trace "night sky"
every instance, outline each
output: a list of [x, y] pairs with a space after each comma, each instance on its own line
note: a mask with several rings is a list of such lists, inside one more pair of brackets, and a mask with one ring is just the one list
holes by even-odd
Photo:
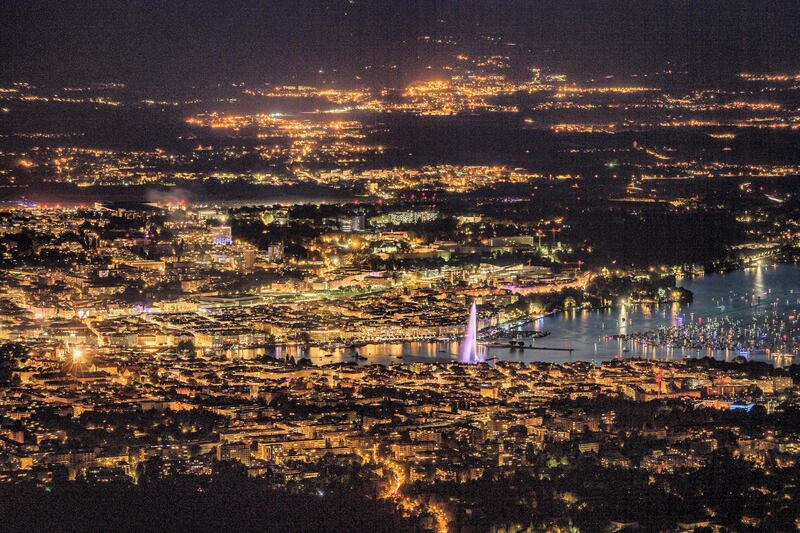
[[437, 60], [437, 54], [459, 52], [452, 47], [436, 50], [417, 36], [454, 37], [466, 51], [482, 46], [480, 35], [499, 35], [518, 46], [506, 46], [513, 53], [529, 50], [545, 64], [573, 75], [619, 74], [666, 69], [686, 70], [688, 80], [702, 84], [725, 83], [734, 72], [798, 69], [800, 61], [800, 3], [796, 0], [703, 0], [695, 1], [565, 0], [478, 2], [468, 0], [425, 2], [379, 0], [271, 1], [223, 0], [124, 0], [5, 0], [0, 8], [0, 75], [7, 81], [25, 80], [56, 83], [103, 81], [151, 84], [209, 83], [235, 81], [319, 81], [321, 68], [326, 80], [349, 81], [366, 65], [399, 65], [402, 75], [412, 76], [415, 70]]

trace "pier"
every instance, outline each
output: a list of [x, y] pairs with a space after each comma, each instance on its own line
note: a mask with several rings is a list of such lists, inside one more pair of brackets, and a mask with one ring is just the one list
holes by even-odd
[[558, 348], [554, 347], [532, 346], [522, 346], [507, 344], [491, 344], [488, 346], [495, 348], [501, 348], [523, 350], [534, 350], [553, 351], [566, 352], [571, 353], [575, 351], [573, 348]]

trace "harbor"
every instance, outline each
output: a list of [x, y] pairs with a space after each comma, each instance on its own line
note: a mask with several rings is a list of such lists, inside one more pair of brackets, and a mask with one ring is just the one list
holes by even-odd
[[[685, 305], [673, 304], [659, 305], [625, 304], [605, 309], [576, 309], [559, 312], [517, 325], [504, 334], [494, 331], [487, 338], [479, 334], [472, 357], [485, 361], [503, 360], [556, 362], [583, 361], [598, 362], [620, 358], [638, 358], [672, 360], [710, 356], [730, 361], [740, 357], [750, 360], [770, 362], [779, 366], [791, 365], [800, 346], [800, 268], [792, 263], [758, 266], [723, 274], [713, 274], [680, 280], [679, 286], [694, 292], [694, 302]], [[462, 338], [360, 344], [357, 358], [352, 357], [352, 351], [344, 347], [333, 349], [310, 348], [308, 355], [315, 364], [356, 360], [365, 363], [456, 361], [465, 353]]]

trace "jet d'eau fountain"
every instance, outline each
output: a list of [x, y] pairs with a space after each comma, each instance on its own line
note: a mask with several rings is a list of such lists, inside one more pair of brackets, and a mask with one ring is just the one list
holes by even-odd
[[478, 353], [478, 341], [477, 336], [478, 332], [477, 321], [477, 307], [474, 302], [470, 308], [469, 319], [467, 325], [466, 332], [460, 348], [459, 361], [463, 363], [475, 363], [482, 362]]

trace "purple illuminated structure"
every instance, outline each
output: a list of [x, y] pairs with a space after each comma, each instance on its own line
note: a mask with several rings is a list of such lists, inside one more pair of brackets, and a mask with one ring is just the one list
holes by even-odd
[[228, 245], [232, 244], [232, 231], [230, 226], [221, 226], [212, 228], [212, 242], [216, 245]]
[[478, 355], [477, 334], [477, 308], [475, 303], [473, 303], [470, 310], [469, 319], [467, 326], [466, 333], [464, 337], [460, 348], [459, 361], [463, 363], [476, 363], [481, 362]]

